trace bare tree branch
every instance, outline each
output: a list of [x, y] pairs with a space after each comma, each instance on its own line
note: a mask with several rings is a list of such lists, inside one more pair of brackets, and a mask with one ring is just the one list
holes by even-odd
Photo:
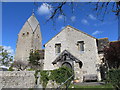
[[[120, 1], [116, 2], [112, 2], [112, 4], [110, 1], [112, 0], [109, 0], [109, 2], [104, 2], [100, 2], [100, 0], [97, 0], [99, 1], [95, 3], [95, 6], [94, 8], [96, 12], [97, 17], [101, 17], [101, 21], [103, 21], [105, 17], [106, 13], [107, 15], [108, 9], [110, 13], [112, 10], [113, 14], [114, 12], [117, 17], [120, 13]], [[56, 18], [60, 15], [66, 16], [66, 14], [64, 12], [64, 6], [67, 5], [67, 4], [66, 0], [65, 2], [59, 2], [49, 3], [53, 5], [52, 9], [53, 9], [51, 13], [51, 15], [46, 22], [47, 22]], [[76, 2], [69, 2], [69, 6], [71, 7], [72, 14], [74, 11], [74, 3]], [[39, 6], [38, 3], [35, 2], [34, 5], [38, 7]], [[89, 5], [92, 5], [92, 3], [94, 7], [94, 4], [91, 2], [88, 3]], [[48, 7], [49, 9], [52, 7]], [[85, 3], [86, 6], [87, 4], [87, 3]]]
[[50, 21], [49, 20], [54, 18], [57, 14], [60, 14], [65, 15], [63, 12], [62, 7], [63, 9], [63, 6], [67, 3], [65, 2], [61, 2], [63, 3], [59, 3], [59, 4], [54, 10], [52, 14], [48, 20], [46, 21]]

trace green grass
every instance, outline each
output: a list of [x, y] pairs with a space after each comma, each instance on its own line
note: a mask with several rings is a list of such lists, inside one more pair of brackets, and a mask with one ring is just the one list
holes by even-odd
[[110, 84], [102, 85], [90, 86], [81, 86], [72, 84], [68, 87], [70, 88], [74, 87], [75, 88], [104, 88], [109, 89], [107, 88], [112, 88], [114, 87]]
[[27, 71], [34, 71], [36, 70], [29, 68], [31, 69], [27, 69]]

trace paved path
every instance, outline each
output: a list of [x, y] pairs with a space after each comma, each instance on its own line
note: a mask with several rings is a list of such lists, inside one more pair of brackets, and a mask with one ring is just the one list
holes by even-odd
[[104, 85], [106, 83], [104, 82], [84, 82], [82, 83], [74, 83], [75, 85], [86, 86], [91, 86], [100, 85]]

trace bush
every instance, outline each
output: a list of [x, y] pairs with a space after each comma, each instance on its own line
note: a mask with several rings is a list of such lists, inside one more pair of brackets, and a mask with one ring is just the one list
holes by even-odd
[[36, 81], [35, 82], [37, 85], [37, 81], [38, 77], [37, 76], [40, 71], [40, 83], [42, 84], [43, 88], [46, 88], [47, 85], [49, 80], [49, 75], [50, 71], [45, 70], [47, 71], [40, 70], [36, 70], [35, 75]]
[[[51, 71], [51, 75], [50, 76], [51, 80], [56, 81], [56, 83], [62, 84], [64, 82], [71, 76], [73, 75], [71, 74], [73, 74], [71, 69], [67, 67], [63, 66], [64, 67], [61, 67], [58, 69]], [[70, 83], [72, 79], [70, 80], [65, 84], [68, 84]], [[67, 86], [68, 85], [66, 85], [66, 86]]]
[[40, 53], [39, 50], [33, 50], [35, 51], [31, 51], [30, 54], [28, 61], [29, 62], [29, 66], [33, 69], [37, 70], [42, 69], [43, 65], [42, 61], [43, 57]]
[[41, 77], [40, 80], [42, 81], [39, 81], [43, 84], [42, 85], [44, 89], [47, 85], [49, 80], [49, 72], [47, 71], [41, 71], [40, 73]]
[[[59, 69], [51, 70], [52, 71], [47, 71], [37, 70], [35, 74], [36, 82], [37, 83], [38, 76], [37, 78], [37, 75], [39, 71], [41, 76], [40, 78], [40, 81], [44, 89], [45, 88], [46, 88], [47, 85], [49, 80], [55, 81], [57, 83], [61, 84], [66, 81], [69, 77], [71, 77], [73, 73], [71, 69], [64, 66], [65, 67], [60, 67]], [[65, 84], [66, 88], [67, 88], [73, 78], [71, 79]]]
[[11, 67], [7, 70], [10, 71], [14, 71], [13, 67]]
[[115, 88], [119, 90], [120, 88], [120, 69], [113, 69], [108, 71], [108, 76], [107, 74], [108, 78], [108, 82], [110, 82]]

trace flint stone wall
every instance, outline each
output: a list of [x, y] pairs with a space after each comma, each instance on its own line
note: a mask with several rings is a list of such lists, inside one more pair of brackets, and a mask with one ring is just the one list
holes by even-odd
[[[57, 44], [61, 43], [61, 52], [64, 52], [62, 51], [67, 50], [69, 52], [83, 63], [82, 67], [80, 69], [79, 66], [77, 63], [74, 63], [75, 78], [79, 79], [81, 83], [82, 82], [84, 81], [82, 79], [84, 75], [87, 75], [94, 74], [98, 76], [98, 79], [100, 82], [101, 78], [99, 69], [100, 59], [98, 53], [97, 45], [96, 40], [96, 39], [90, 36], [85, 34], [84, 32], [77, 30], [74, 28], [70, 26], [65, 27], [59, 34], [58, 34], [54, 37], [48, 42], [45, 45], [45, 55], [44, 66], [44, 70], [53, 70], [59, 67], [56, 64], [56, 66], [51, 63], [60, 55], [58, 54], [56, 54], [55, 48], [55, 44]], [[78, 50], [77, 42], [79, 41], [84, 41], [84, 51], [82, 51]]]
[[35, 86], [35, 76], [34, 78], [35, 71], [0, 71], [0, 89], [5, 88], [34, 88]]

